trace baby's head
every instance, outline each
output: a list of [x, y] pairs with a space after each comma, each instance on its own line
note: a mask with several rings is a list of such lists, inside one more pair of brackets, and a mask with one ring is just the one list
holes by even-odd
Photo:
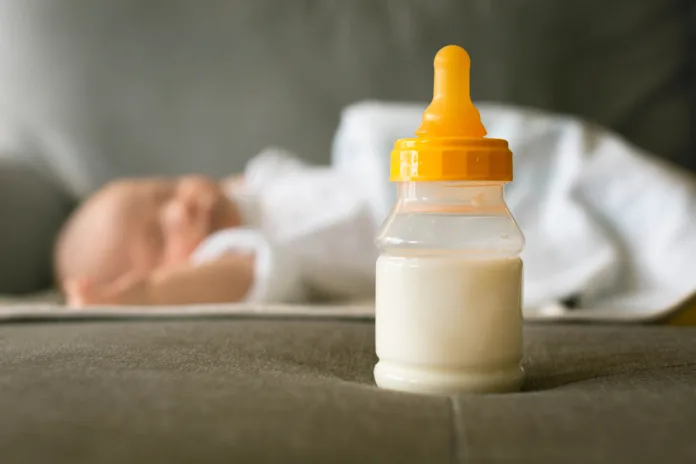
[[204, 177], [191, 176], [175, 179], [154, 178], [120, 180], [105, 186], [81, 206], [70, 218], [59, 235], [55, 250], [55, 269], [59, 285], [65, 290], [76, 282], [105, 285], [125, 276], [144, 277], [156, 269], [185, 262], [198, 245], [211, 233], [221, 229], [238, 226], [241, 221], [234, 203], [228, 199], [217, 183]]

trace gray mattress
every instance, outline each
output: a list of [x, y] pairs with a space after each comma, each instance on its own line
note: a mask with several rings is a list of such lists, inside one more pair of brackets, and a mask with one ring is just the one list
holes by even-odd
[[375, 362], [372, 321], [365, 321], [285, 318], [204, 318], [184, 320], [93, 320], [0, 323], [0, 461], [4, 463], [149, 463], [344, 462], [377, 463], [579, 462], [685, 462], [696, 457], [693, 429], [696, 425], [696, 330], [664, 327], [576, 325], [531, 325], [526, 328], [525, 391], [509, 395], [432, 397], [381, 391], [373, 385], [371, 369]]

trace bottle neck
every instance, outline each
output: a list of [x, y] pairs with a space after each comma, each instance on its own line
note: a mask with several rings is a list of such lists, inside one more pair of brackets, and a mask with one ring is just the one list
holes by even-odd
[[397, 185], [398, 199], [398, 207], [402, 210], [422, 211], [427, 210], [438, 210], [452, 212], [466, 212], [474, 210], [506, 210], [504, 199], [504, 182], [486, 182], [454, 181], [452, 182], [402, 182]]
[[524, 238], [506, 205], [503, 193], [504, 182], [403, 182], [398, 185], [398, 199], [394, 208], [380, 230], [376, 242], [381, 252], [409, 253], [415, 250], [429, 254], [448, 253], [468, 253], [472, 255], [518, 256], [524, 245]]

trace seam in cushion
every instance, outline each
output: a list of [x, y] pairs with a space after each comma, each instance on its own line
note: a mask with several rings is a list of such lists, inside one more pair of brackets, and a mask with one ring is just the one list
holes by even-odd
[[460, 454], [460, 445], [459, 438], [463, 430], [461, 426], [461, 414], [458, 414], [459, 410], [458, 403], [453, 396], [448, 396], [447, 399], [449, 407], [449, 411], [451, 426], [451, 442], [450, 446], [451, 460], [452, 464], [461, 464], [464, 462]]

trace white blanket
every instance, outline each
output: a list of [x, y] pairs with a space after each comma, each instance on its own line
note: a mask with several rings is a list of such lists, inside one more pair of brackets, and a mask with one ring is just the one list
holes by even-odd
[[[606, 130], [575, 118], [498, 105], [480, 104], [479, 109], [490, 136], [508, 139], [515, 157], [515, 181], [506, 188], [507, 201], [526, 237], [525, 261], [524, 310], [527, 318], [625, 320], [650, 320], [666, 314], [692, 296], [696, 290], [696, 178], [647, 154]], [[387, 183], [389, 154], [396, 139], [413, 136], [425, 105], [366, 102], [348, 107], [344, 112], [334, 141], [333, 162], [338, 169], [361, 177], [372, 198], [376, 216], [385, 217], [394, 200], [394, 186]], [[574, 301], [573, 308], [563, 303]]]

